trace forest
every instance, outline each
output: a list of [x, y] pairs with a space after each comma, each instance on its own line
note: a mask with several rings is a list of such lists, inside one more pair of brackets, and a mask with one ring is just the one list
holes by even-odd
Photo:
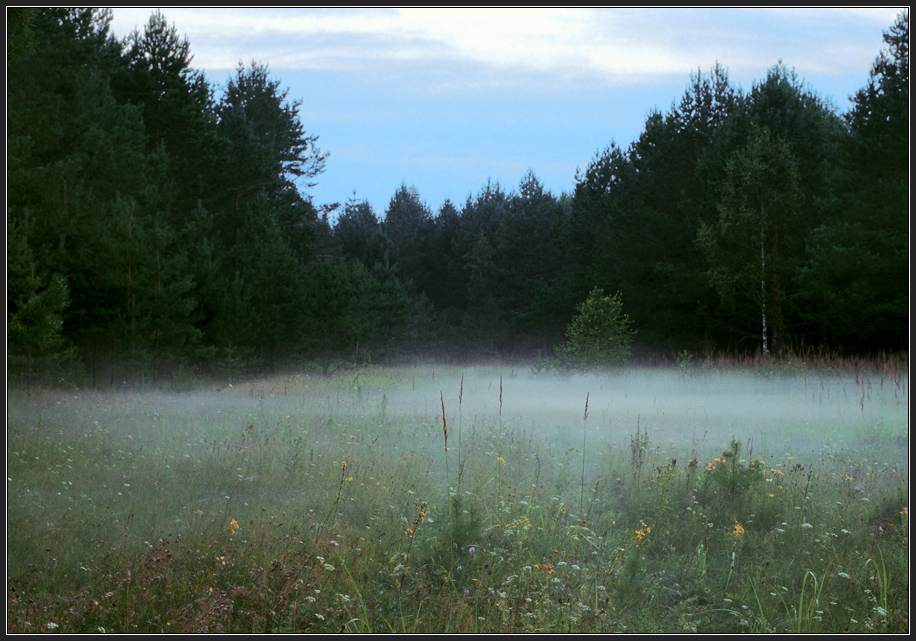
[[119, 40], [111, 33], [108, 9], [8, 9], [7, 231], [8, 367], [12, 377], [67, 385], [167, 379], [179, 373], [256, 374], [311, 362], [327, 371], [346, 364], [396, 359], [551, 358], [567, 338], [570, 321], [596, 287], [616, 297], [634, 330], [631, 357], [657, 363], [682, 354], [878, 354], [908, 349], [908, 12], [887, 28], [870, 74], [842, 112], [821, 98], [791, 69], [778, 62], [746, 92], [735, 88], [721, 64], [685, 79], [685, 91], [667, 111], [652, 110], [639, 137], [627, 146], [601, 139], [566, 193], [551, 194], [531, 171], [516, 187], [488, 182], [463, 202], [446, 201], [434, 210], [409, 184], [395, 185], [387, 210], [377, 213], [365, 200], [316, 205], [307, 191], [319, 181], [329, 155], [299, 116], [300, 103], [261, 61], [239, 66], [225, 86], [216, 86], [192, 66], [192, 46], [158, 11], [143, 28]]

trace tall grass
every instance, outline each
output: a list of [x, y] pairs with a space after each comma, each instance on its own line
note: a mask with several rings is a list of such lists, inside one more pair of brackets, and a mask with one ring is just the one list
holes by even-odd
[[[466, 373], [445, 368], [369, 369], [345, 377], [287, 376], [183, 394], [116, 392], [10, 392], [8, 443], [8, 632], [575, 632], [808, 632], [908, 632], [908, 477], [906, 375], [876, 366], [817, 370], [807, 364], [803, 370], [762, 375], [759, 368], [645, 370], [569, 380], [508, 378], [497, 367]], [[458, 482], [451, 484], [445, 392], [458, 390]]]

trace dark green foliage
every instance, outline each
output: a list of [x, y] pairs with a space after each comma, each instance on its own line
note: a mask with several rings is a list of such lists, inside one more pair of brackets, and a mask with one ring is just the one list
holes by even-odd
[[34, 42], [33, 29], [38, 9], [33, 7], [7, 7], [7, 28], [8, 32], [7, 45], [7, 60], [15, 60], [29, 57], [34, 52]]
[[709, 261], [708, 278], [727, 307], [738, 311], [734, 317], [746, 319], [740, 326], [749, 336], [753, 336], [752, 327], [757, 327], [764, 353], [768, 353], [768, 342], [770, 335], [777, 351], [786, 345], [786, 282], [792, 278], [793, 268], [789, 255], [799, 255], [801, 198], [797, 162], [786, 144], [779, 140], [774, 141], [767, 130], [761, 130], [753, 137], [746, 147], [739, 149], [726, 165], [726, 175], [720, 187], [719, 218], [710, 225], [701, 224], [698, 234], [698, 243]]
[[121, 65], [112, 77], [112, 89], [119, 100], [141, 107], [147, 138], [147, 149], [152, 150], [161, 148], [168, 156], [168, 175], [172, 221], [180, 222], [201, 198], [209, 200], [212, 196], [207, 189], [224, 157], [227, 145], [217, 134], [215, 126], [216, 117], [211, 88], [202, 73], [191, 68], [190, 42], [179, 36], [175, 25], [169, 26], [163, 14], [156, 12], [150, 18], [142, 32], [134, 31], [123, 42], [125, 52]]
[[860, 350], [905, 349], [907, 343], [909, 302], [908, 271], [909, 128], [908, 103], [908, 13], [904, 11], [884, 37], [888, 48], [880, 53], [866, 86], [853, 97], [853, 108], [845, 115], [850, 135], [844, 138], [840, 157], [844, 160], [838, 170], [833, 216], [813, 232], [809, 245], [809, 262], [798, 274], [805, 305], [804, 317], [817, 324], [822, 338], [831, 345], [841, 345]]
[[371, 266], [389, 259], [389, 242], [370, 204], [366, 201], [358, 202], [351, 200], [347, 204], [337, 220], [333, 233], [337, 248], [343, 257], [360, 261], [363, 265]]
[[[548, 355], [566, 342], [565, 327], [594, 286], [621, 293], [640, 340], [626, 347], [641, 355], [819, 348], [862, 352], [905, 348], [908, 319], [908, 14], [905, 10], [884, 37], [887, 45], [845, 115], [821, 99], [784, 65], [776, 64], [746, 94], [732, 86], [722, 65], [692, 76], [684, 93], [667, 111], [652, 110], [638, 139], [625, 148], [611, 141], [576, 177], [570, 194], [551, 195], [530, 170], [513, 191], [489, 181], [459, 207], [446, 200], [435, 213], [405, 182], [380, 214], [353, 198], [334, 221], [337, 205], [315, 206], [308, 195], [328, 159], [300, 118], [300, 105], [261, 62], [238, 66], [218, 98], [205, 75], [192, 67], [192, 46], [160, 11], [121, 41], [110, 34], [110, 10], [10, 8], [8, 16], [8, 318], [12, 359], [79, 355], [94, 383], [167, 378], [182, 367], [270, 369], [316, 357], [328, 367], [406, 350], [443, 350], [454, 357]], [[60, 305], [59, 282], [67, 283], [67, 305]]]
[[571, 262], [579, 266], [575, 281], [597, 282], [634, 294], [629, 310], [640, 327], [642, 338], [657, 349], [706, 342], [715, 313], [713, 293], [702, 273], [703, 259], [695, 244], [698, 227], [714, 210], [716, 185], [721, 178], [719, 151], [723, 125], [738, 112], [740, 94], [730, 86], [726, 71], [717, 65], [708, 74], [696, 73], [679, 103], [664, 114], [655, 110], [648, 116], [644, 132], [627, 150], [613, 143], [578, 176], [570, 224]]

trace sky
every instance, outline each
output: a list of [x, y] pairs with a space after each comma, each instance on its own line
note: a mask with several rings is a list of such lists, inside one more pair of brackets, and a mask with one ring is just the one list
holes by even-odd
[[[625, 148], [639, 136], [651, 111], [667, 112], [684, 95], [692, 74], [707, 73], [718, 63], [727, 70], [731, 83], [746, 93], [778, 62], [795, 71], [806, 86], [841, 112], [848, 110], [850, 96], [867, 83], [872, 65], [884, 45], [882, 35], [893, 23], [901, 7], [875, 8], [663, 9], [639, 8], [184, 8], [161, 8], [163, 15], [190, 44], [193, 68], [204, 71], [211, 85], [224, 87], [240, 63], [265, 63], [292, 100], [301, 101], [299, 117], [308, 135], [317, 135], [319, 148], [330, 155], [316, 186], [304, 192], [316, 206], [367, 200], [380, 219], [401, 184], [413, 189], [435, 214], [447, 199], [459, 208], [489, 183], [497, 183], [507, 192], [515, 190], [529, 171], [555, 196], [574, 190], [577, 169], [583, 169], [613, 141]], [[145, 25], [156, 8], [114, 8], [111, 29], [119, 40]]]

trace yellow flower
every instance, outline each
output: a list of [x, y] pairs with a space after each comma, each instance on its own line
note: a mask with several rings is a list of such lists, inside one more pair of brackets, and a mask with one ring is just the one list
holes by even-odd
[[230, 533], [235, 533], [239, 528], [240, 527], [238, 523], [235, 519], [232, 519], [230, 523], [229, 529]]
[[635, 532], [637, 538], [637, 542], [641, 542], [650, 532], [651, 534], [651, 528], [643, 522], [641, 524], [643, 528]]
[[736, 522], [733, 534], [736, 537], [744, 534], [745, 530], [741, 524]]
[[506, 464], [505, 459], [504, 461], [503, 457], [497, 457], [497, 461], [499, 462], [501, 466], [505, 466]]

